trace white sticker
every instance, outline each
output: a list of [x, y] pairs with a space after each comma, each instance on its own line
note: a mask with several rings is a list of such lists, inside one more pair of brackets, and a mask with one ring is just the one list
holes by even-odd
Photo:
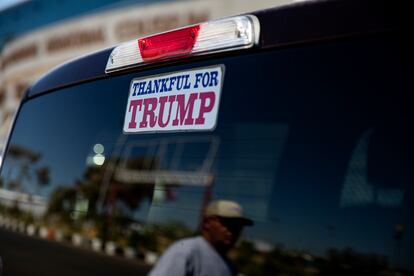
[[204, 68], [154, 76], [136, 79], [131, 82], [123, 129], [125, 133], [159, 132], [170, 131], [205, 130], [212, 130], [215, 128], [219, 107], [223, 76], [223, 66], [217, 66]]

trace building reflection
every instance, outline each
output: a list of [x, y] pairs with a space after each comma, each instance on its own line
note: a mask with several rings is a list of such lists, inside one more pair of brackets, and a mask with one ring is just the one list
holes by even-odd
[[[7, 180], [2, 179], [0, 191], [0, 225], [30, 235], [38, 235], [48, 240], [69, 243], [96, 251], [102, 251], [109, 255], [120, 255], [151, 266], [167, 247], [177, 240], [196, 235], [204, 208], [216, 192], [215, 187], [224, 178], [218, 171], [216, 161], [220, 154], [228, 154], [235, 149], [228, 148], [220, 152], [221, 141], [217, 136], [202, 136], [167, 138], [132, 141], [123, 138], [112, 158], [106, 158], [110, 155], [103, 143], [95, 143], [87, 157], [85, 170], [75, 182], [68, 185], [56, 184], [50, 171], [52, 166], [45, 166], [41, 154], [20, 145], [10, 146], [8, 165], [3, 173]], [[411, 275], [406, 271], [393, 272], [394, 265], [390, 257], [397, 259], [403, 243], [406, 224], [396, 224], [394, 230], [395, 256], [360, 251], [352, 247], [336, 247], [338, 237], [343, 229], [336, 224], [324, 224], [323, 230], [327, 238], [325, 252], [318, 254], [306, 248], [296, 249], [280, 236], [280, 226], [287, 223], [284, 218], [276, 218], [271, 209], [259, 208], [262, 213], [256, 216], [266, 228], [266, 235], [260, 234], [260, 226], [243, 237], [230, 254], [231, 259], [235, 262], [243, 275], [346, 275], [363, 273], [367, 275]], [[353, 192], [375, 185], [367, 181], [366, 164], [370, 132], [367, 132], [355, 147], [341, 193], [340, 208], [376, 202], [383, 207], [395, 207], [395, 199], [402, 196], [396, 190], [377, 188], [375, 201], [365, 192], [363, 197]], [[244, 191], [240, 186], [237, 194], [248, 191], [258, 191], [275, 179], [273, 171], [267, 175], [261, 174], [251, 164], [250, 156], [244, 155], [253, 169], [249, 172], [233, 170], [231, 164], [221, 163], [222, 167], [228, 168], [232, 176], [249, 175], [255, 186]], [[256, 165], [271, 167], [280, 161], [270, 158], [269, 151], [257, 151], [250, 151], [257, 159]], [[281, 149], [288, 131], [286, 127], [276, 128], [280, 139], [277, 145], [263, 142], [263, 149]], [[239, 145], [237, 149], [239, 167], [248, 167], [242, 164], [244, 149]], [[234, 185], [243, 184], [242, 180], [234, 178], [231, 186], [227, 183], [226, 189], [235, 189]], [[270, 193], [254, 200], [269, 203], [272, 199]], [[301, 229], [307, 235], [312, 236], [311, 230]], [[107, 178], [108, 170], [112, 174]]]

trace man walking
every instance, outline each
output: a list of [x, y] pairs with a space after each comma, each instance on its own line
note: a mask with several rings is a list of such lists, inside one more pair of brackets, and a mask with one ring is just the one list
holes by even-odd
[[193, 275], [191, 276], [206, 275], [213, 276], [218, 275], [223, 276], [238, 275], [235, 268], [226, 256], [228, 252], [236, 243], [244, 226], [253, 225], [253, 221], [243, 216], [243, 209], [239, 204], [233, 201], [225, 200], [219, 200], [209, 204], [205, 211], [201, 227], [201, 235], [196, 237], [180, 240], [172, 244], [161, 257], [148, 276], [162, 276], [166, 275], [185, 276]]

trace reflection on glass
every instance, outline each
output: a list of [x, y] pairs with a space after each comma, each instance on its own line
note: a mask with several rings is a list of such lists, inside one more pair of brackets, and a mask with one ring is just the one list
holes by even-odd
[[93, 148], [94, 153], [97, 154], [102, 154], [104, 151], [104, 146], [101, 144], [95, 144]]
[[99, 166], [103, 165], [105, 161], [105, 157], [101, 154], [97, 154], [93, 156], [93, 163], [98, 166]]
[[[399, 51], [378, 50], [385, 43], [359, 43], [356, 51], [350, 41], [323, 47], [314, 45], [311, 52], [298, 48], [281, 56], [271, 51], [254, 55], [254, 62], [270, 69], [258, 72], [244, 69], [252, 66], [251, 56], [225, 59], [226, 71], [218, 124], [213, 132], [188, 132], [138, 135], [123, 135], [122, 128], [127, 92], [131, 79], [142, 76], [142, 72], [86, 83], [37, 97], [26, 102], [20, 111], [0, 177], [0, 226], [55, 241], [68, 243], [104, 253], [134, 259], [133, 275], [146, 274], [175, 241], [200, 236], [204, 223], [204, 213], [209, 203], [222, 199], [234, 201], [243, 207], [245, 216], [254, 220], [254, 226], [244, 228], [238, 241], [226, 255], [240, 273], [247, 275], [412, 275], [414, 268], [413, 180], [414, 155], [412, 122], [412, 108], [405, 108], [402, 102], [391, 103], [378, 95], [396, 93], [399, 76], [381, 71], [384, 65], [373, 66], [373, 62], [385, 62], [382, 53]], [[98, 262], [106, 271], [116, 263], [117, 257], [110, 262]], [[353, 53], [354, 60], [337, 55], [337, 51]], [[60, 112], [62, 101], [74, 112]], [[387, 68], [395, 68], [394, 57]], [[90, 116], [91, 106], [96, 107], [94, 116]], [[121, 263], [116, 270], [124, 269], [127, 263]], [[72, 268], [84, 259], [78, 258]], [[355, 59], [363, 63], [355, 67]], [[299, 62], [301, 66], [291, 66]]]

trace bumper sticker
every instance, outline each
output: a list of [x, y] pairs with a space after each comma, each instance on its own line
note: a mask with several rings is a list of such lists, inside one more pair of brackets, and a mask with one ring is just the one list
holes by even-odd
[[224, 66], [220, 65], [219, 66], [203, 68], [135, 79], [132, 80], [130, 88], [123, 129], [124, 133], [162, 132], [167, 131], [184, 131], [213, 130], [216, 125], [224, 72]]

